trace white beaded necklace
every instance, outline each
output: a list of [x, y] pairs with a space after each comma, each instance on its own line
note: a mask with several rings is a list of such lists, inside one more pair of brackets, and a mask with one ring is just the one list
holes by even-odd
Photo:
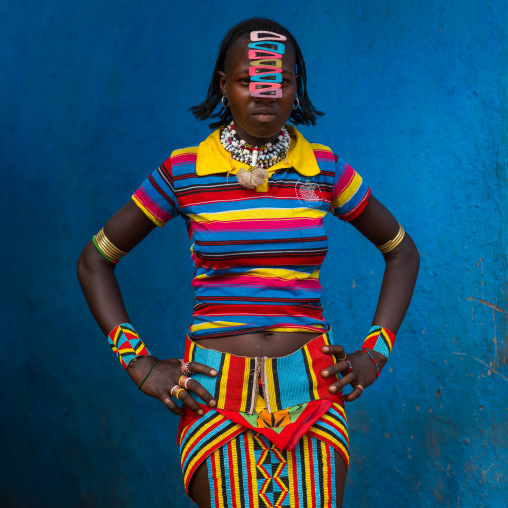
[[255, 188], [269, 177], [266, 169], [281, 161], [285, 158], [291, 143], [291, 138], [284, 125], [276, 142], [260, 146], [253, 146], [241, 139], [234, 129], [234, 122], [224, 128], [220, 138], [222, 146], [230, 153], [232, 158], [240, 162], [246, 163], [250, 166], [247, 171], [244, 167], [238, 171], [236, 176], [240, 184], [245, 187], [251, 189]]

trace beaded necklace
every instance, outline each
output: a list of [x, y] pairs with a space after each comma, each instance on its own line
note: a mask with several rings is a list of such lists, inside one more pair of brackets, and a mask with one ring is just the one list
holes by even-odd
[[250, 166], [248, 170], [243, 168], [238, 171], [236, 176], [240, 184], [245, 187], [251, 189], [255, 188], [269, 177], [266, 169], [281, 161], [285, 158], [291, 143], [291, 138], [284, 125], [275, 143], [271, 142], [260, 146], [254, 146], [241, 139], [234, 129], [233, 121], [230, 125], [226, 126], [222, 132], [220, 141], [225, 150], [230, 153], [232, 158], [240, 162], [246, 163]]

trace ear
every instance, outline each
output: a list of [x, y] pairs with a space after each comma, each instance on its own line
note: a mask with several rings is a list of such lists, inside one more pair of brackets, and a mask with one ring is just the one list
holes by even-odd
[[219, 85], [221, 89], [223, 95], [227, 97], [227, 79], [225, 73], [222, 71], [218, 71], [219, 79]]

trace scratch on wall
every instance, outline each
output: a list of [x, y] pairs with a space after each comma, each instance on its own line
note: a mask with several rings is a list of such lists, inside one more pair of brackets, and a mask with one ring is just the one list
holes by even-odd
[[494, 326], [494, 335], [493, 339], [495, 350], [495, 356], [497, 357], [498, 352], [497, 343], [497, 329], [496, 318], [495, 313], [498, 312], [505, 315], [508, 315], [508, 312], [489, 302], [483, 299], [477, 299], [470, 297], [465, 300], [469, 301], [473, 301], [487, 306], [492, 309], [492, 314]]
[[457, 352], [453, 352], [453, 354], [460, 356], [466, 356], [472, 358], [485, 366], [489, 369], [489, 372], [492, 372], [498, 375], [503, 379], [508, 382], [508, 378], [499, 372], [492, 368], [493, 367], [482, 360], [472, 355], [471, 355], [464, 353]]
[[495, 311], [499, 312], [505, 315], [508, 315], [508, 311], [506, 311], [493, 304], [482, 299], [475, 299], [471, 297], [470, 297], [465, 300], [470, 301], [474, 301], [485, 305], [490, 307], [491, 308]]

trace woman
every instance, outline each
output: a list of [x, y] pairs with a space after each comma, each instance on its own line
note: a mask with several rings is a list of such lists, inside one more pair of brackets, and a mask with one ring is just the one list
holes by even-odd
[[[199, 506], [341, 506], [348, 467], [348, 436], [343, 402], [354, 402], [378, 377], [389, 356], [396, 333], [409, 306], [420, 262], [415, 245], [387, 209], [376, 200], [358, 174], [323, 145], [310, 144], [288, 123], [314, 125], [318, 114], [307, 95], [305, 63], [294, 37], [278, 23], [264, 19], [250, 19], [232, 28], [222, 43], [206, 100], [191, 110], [200, 121], [219, 116], [215, 131], [197, 147], [178, 150], [146, 179], [127, 204], [116, 213], [85, 248], [78, 263], [78, 275], [90, 309], [131, 378], [143, 392], [160, 400], [174, 414], [181, 415], [179, 439], [186, 490]], [[155, 228], [179, 214], [187, 221], [196, 273], [193, 282], [196, 292], [193, 322], [186, 342], [184, 358], [160, 360], [150, 354], [129, 320], [114, 273], [115, 264]], [[345, 354], [343, 347], [332, 343], [330, 325], [323, 319], [320, 298], [319, 270], [328, 249], [322, 218], [329, 211], [347, 221], [383, 252], [386, 266], [373, 325], [359, 351]], [[349, 394], [341, 394], [348, 383], [354, 388]], [[337, 329], [335, 343], [343, 330]]]

